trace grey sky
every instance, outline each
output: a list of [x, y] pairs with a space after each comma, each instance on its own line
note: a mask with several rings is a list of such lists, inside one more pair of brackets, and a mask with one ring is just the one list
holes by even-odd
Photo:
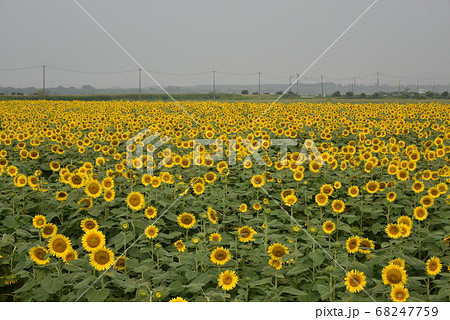
[[[374, 0], [281, 0], [277, 1], [259, 0], [196, 0], [159, 0], [155, 1], [133, 0], [78, 0], [147, 70], [181, 73], [190, 73], [214, 70], [241, 73], [262, 72], [262, 83], [288, 83], [290, 74], [302, 73]], [[322, 73], [326, 80], [345, 83], [342, 79], [356, 76], [359, 83], [374, 84], [377, 69], [381, 74], [381, 83], [395, 84], [399, 79], [413, 83], [417, 80], [447, 84], [450, 80], [450, 0], [380, 0], [305, 76], [307, 81], [317, 81]], [[102, 72], [138, 69], [132, 60], [71, 0], [0, 0], [0, 69], [15, 68], [46, 64], [70, 69]], [[99, 87], [137, 87], [137, 72], [117, 75], [96, 75], [71, 73], [47, 69], [47, 86], [77, 86], [89, 84]], [[0, 86], [41, 86], [41, 69], [0, 72]], [[192, 76], [172, 76], [152, 74], [163, 85], [180, 85], [207, 84], [211, 82], [211, 74]], [[236, 76], [217, 74], [217, 84], [255, 84], [258, 75]], [[153, 81], [143, 74], [143, 86], [154, 86]]]

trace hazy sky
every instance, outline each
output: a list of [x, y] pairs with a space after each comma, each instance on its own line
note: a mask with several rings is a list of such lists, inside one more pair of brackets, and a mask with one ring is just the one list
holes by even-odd
[[[236, 73], [262, 72], [262, 83], [289, 83], [289, 74], [301, 73], [375, 0], [220, 0], [158, 0], [154, 1], [142, 0], [78, 0], [128, 52], [147, 69], [175, 73], [191, 73], [215, 70]], [[318, 81], [323, 73], [326, 80], [345, 83], [344, 79], [356, 76], [358, 83], [374, 84], [376, 71], [380, 71], [381, 83], [395, 84], [399, 79], [413, 83], [417, 80], [447, 84], [450, 80], [450, 0], [380, 0], [367, 13], [305, 76], [307, 81]], [[69, 69], [99, 72], [130, 70], [139, 68], [72, 0], [0, 0], [0, 69], [27, 67], [45, 64]], [[80, 74], [47, 69], [47, 86], [78, 86], [88, 84], [98, 87], [137, 87], [137, 73], [105, 75]], [[0, 86], [42, 86], [42, 69], [30, 69], [21, 71], [0, 71]], [[175, 76], [151, 74], [163, 85], [186, 85], [211, 83], [213, 75]], [[257, 75], [237, 76], [217, 73], [217, 84], [257, 84]], [[143, 75], [143, 86], [155, 85], [151, 79]]]

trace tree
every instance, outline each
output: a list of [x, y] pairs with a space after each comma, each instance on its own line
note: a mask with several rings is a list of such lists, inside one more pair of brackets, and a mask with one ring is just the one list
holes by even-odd
[[432, 98], [433, 96], [433, 92], [431, 91], [427, 91], [425, 94], [427, 97]]
[[345, 94], [346, 97], [349, 98], [354, 96], [354, 95], [353, 91], [347, 91]]
[[41, 89], [37, 90], [34, 94], [34, 95], [45, 96], [49, 95], [50, 93], [50, 91], [48, 90]]
[[448, 91], [445, 91], [441, 93], [441, 96], [444, 97], [448, 97], [448, 93], [449, 95]]
[[367, 96], [365, 92], [362, 92], [360, 95], [361, 98], [366, 98], [366, 96]]
[[249, 94], [249, 91], [247, 90], [243, 90], [242, 89], [241, 94]]
[[340, 97], [341, 95], [340, 91], [336, 91], [332, 93], [332, 97]]

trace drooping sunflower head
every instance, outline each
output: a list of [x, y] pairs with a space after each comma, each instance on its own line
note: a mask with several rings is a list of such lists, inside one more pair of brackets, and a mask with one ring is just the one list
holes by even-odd
[[77, 260], [78, 259], [78, 255], [77, 251], [73, 250], [69, 250], [63, 257], [63, 261], [66, 263], [67, 263], [73, 260]]
[[45, 216], [41, 215], [36, 215], [33, 219], [33, 226], [36, 228], [41, 228], [46, 224], [46, 220]]
[[336, 228], [336, 227], [335, 223], [329, 220], [327, 220], [322, 224], [322, 228], [325, 233], [327, 234], [331, 234]]
[[288, 248], [285, 246], [279, 243], [275, 243], [270, 246], [269, 247], [267, 252], [269, 253], [270, 257], [276, 259], [280, 259], [285, 255], [290, 253]]
[[82, 240], [82, 244], [84, 249], [89, 252], [93, 252], [95, 249], [100, 248], [105, 246], [105, 237], [104, 235], [101, 231], [94, 229], [90, 230], [87, 230], [85, 234], [83, 235]]
[[87, 218], [82, 220], [80, 225], [83, 231], [86, 232], [92, 230], [97, 230], [99, 226], [96, 220], [91, 218]]
[[186, 248], [182, 240], [179, 240], [175, 242], [174, 245], [177, 249], [180, 252], [184, 252]]
[[239, 208], [239, 210], [243, 213], [247, 212], [248, 208], [247, 204], [243, 203], [242, 203]]
[[358, 251], [359, 249], [360, 243], [360, 239], [358, 236], [354, 236], [349, 238], [348, 238], [346, 242], [346, 249], [348, 253], [354, 253]]
[[393, 264], [390, 264], [383, 269], [382, 274], [383, 283], [386, 285], [390, 285], [393, 286], [401, 284], [402, 285], [406, 284], [407, 280], [407, 275], [405, 270], [397, 265]]
[[42, 237], [46, 239], [47, 238], [54, 237], [52, 236], [56, 235], [57, 231], [58, 230], [56, 225], [52, 223], [45, 223], [40, 229], [40, 230]]
[[48, 244], [49, 250], [50, 253], [55, 256], [61, 258], [63, 258], [68, 251], [72, 250], [71, 243], [69, 239], [65, 236], [60, 234], [57, 234], [51, 238]]
[[231, 255], [228, 249], [222, 247], [218, 247], [212, 251], [210, 258], [211, 261], [217, 265], [223, 265], [231, 259]]
[[93, 207], [93, 200], [90, 198], [82, 198], [77, 202], [80, 206], [79, 210], [87, 210]]
[[356, 293], [362, 291], [363, 289], [366, 285], [367, 284], [366, 277], [363, 272], [362, 272], [355, 270], [350, 270], [352, 271], [348, 272], [345, 278], [345, 283], [347, 290], [348, 290], [352, 293]]
[[159, 229], [156, 227], [152, 225], [149, 225], [145, 230], [145, 234], [148, 239], [152, 239], [156, 238], [159, 232]]
[[90, 263], [96, 270], [101, 271], [108, 269], [114, 262], [114, 253], [109, 249], [102, 247], [98, 248], [97, 248], [92, 252], [90, 254]]
[[114, 266], [112, 266], [118, 270], [124, 270], [126, 267], [126, 257], [122, 256], [118, 258], [114, 264]]
[[177, 221], [180, 226], [186, 229], [188, 229], [194, 226], [196, 222], [196, 219], [194, 215], [190, 213], [184, 212], [177, 216]]
[[269, 265], [270, 265], [277, 270], [278, 270], [282, 269], [283, 263], [281, 259], [273, 259], [273, 258], [269, 260]]
[[244, 243], [252, 241], [254, 241], [254, 240], [253, 236], [258, 233], [254, 230], [254, 229], [248, 226], [245, 226], [238, 229], [238, 237], [239, 241]]
[[409, 227], [412, 227], [412, 219], [408, 216], [402, 216], [397, 219], [397, 224], [403, 224]]
[[217, 224], [218, 220], [217, 212], [211, 207], [208, 207], [207, 212], [208, 217], [209, 221], [213, 223], [213, 224]]

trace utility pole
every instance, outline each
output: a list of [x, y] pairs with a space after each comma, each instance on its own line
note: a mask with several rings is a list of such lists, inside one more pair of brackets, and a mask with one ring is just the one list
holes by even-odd
[[401, 85], [401, 81], [399, 79], [398, 84], [398, 95], [400, 96]]
[[217, 98], [216, 97], [216, 83], [215, 76], [216, 72], [217, 71], [213, 70], [213, 99]]
[[324, 97], [324, 77], [325, 76], [321, 75], [321, 89], [322, 97]]
[[435, 85], [434, 86], [434, 82], [432, 82], [432, 90], [433, 96], [435, 91], [434, 89]]
[[141, 95], [142, 91], [141, 84], [141, 68], [138, 69], [139, 73], [139, 101], [141, 101]]
[[377, 92], [380, 92], [379, 81], [379, 73], [377, 70]]
[[43, 94], [45, 94], [46, 85], [45, 84], [45, 64], [43, 64], [42, 67], [43, 72], [42, 76], [43, 76], [42, 86], [43, 90]]
[[258, 89], [259, 99], [261, 99], [261, 72], [258, 72]]
[[419, 88], [419, 81], [416, 81], [416, 92], [418, 92]]
[[356, 78], [353, 78], [352, 87], [352, 94], [354, 94], [354, 87], [356, 80]]
[[299, 96], [299, 75], [297, 72], [296, 79], [297, 79], [296, 82], [296, 92], [298, 98]]

